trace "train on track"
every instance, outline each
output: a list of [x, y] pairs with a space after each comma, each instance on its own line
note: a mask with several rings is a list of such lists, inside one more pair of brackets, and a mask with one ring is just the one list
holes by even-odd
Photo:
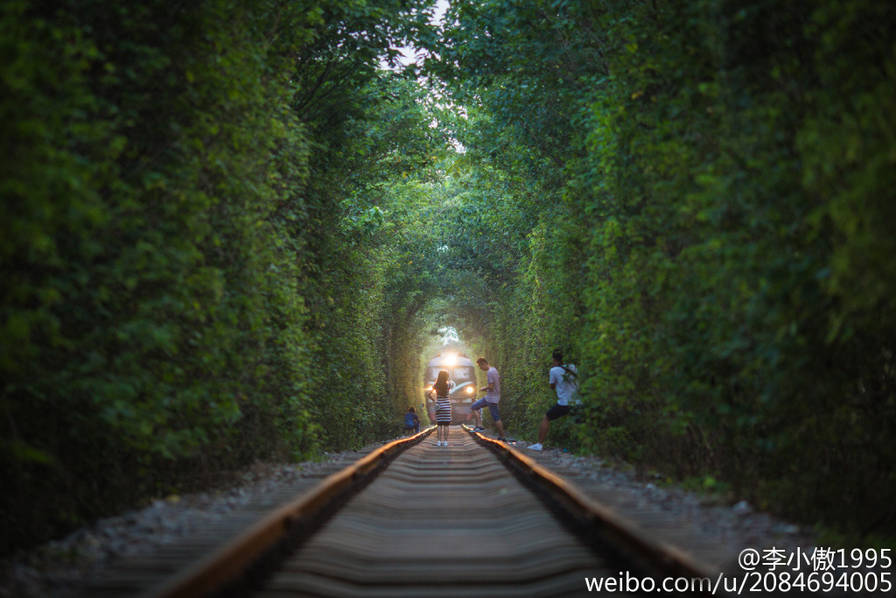
[[452, 406], [452, 424], [468, 423], [472, 420], [471, 405], [476, 400], [476, 366], [474, 362], [463, 354], [456, 351], [443, 351], [429, 361], [424, 371], [424, 400], [428, 408], [433, 398], [430, 394], [432, 390], [432, 386], [438, 375], [439, 371], [444, 370], [448, 372], [451, 387], [449, 394]]

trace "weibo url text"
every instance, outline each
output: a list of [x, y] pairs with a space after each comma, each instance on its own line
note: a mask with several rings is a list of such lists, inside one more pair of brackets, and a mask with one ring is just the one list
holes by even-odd
[[890, 549], [836, 549], [824, 548], [785, 550], [772, 547], [765, 549], [746, 548], [738, 555], [738, 564], [742, 571], [739, 575], [721, 573], [716, 577], [674, 577], [656, 578], [635, 576], [628, 572], [621, 572], [615, 577], [585, 577], [586, 590], [590, 592], [644, 592], [675, 593], [744, 594], [802, 592], [822, 593], [839, 592], [855, 593], [866, 592], [893, 592], [892, 573], [893, 558]]
[[893, 588], [890, 572], [853, 571], [831, 572], [763, 572], [754, 571], [735, 576], [728, 576], [722, 573], [715, 578], [666, 577], [661, 579], [635, 576], [623, 571], [616, 577], [593, 577], [585, 578], [586, 591], [591, 592], [617, 592], [634, 593], [639, 592], [733, 594], [737, 595], [767, 593], [806, 592], [891, 592]]

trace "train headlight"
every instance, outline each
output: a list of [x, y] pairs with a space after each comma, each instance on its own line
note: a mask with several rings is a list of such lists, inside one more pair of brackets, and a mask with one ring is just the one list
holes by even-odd
[[468, 386], [466, 389], [466, 393], [468, 394], [472, 394], [474, 393], [474, 389], [472, 386]]

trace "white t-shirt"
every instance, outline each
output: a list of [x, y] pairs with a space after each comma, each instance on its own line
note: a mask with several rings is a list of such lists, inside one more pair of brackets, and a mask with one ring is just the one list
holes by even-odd
[[484, 398], [487, 402], [497, 404], [500, 399], [500, 379], [498, 371], [494, 366], [490, 366], [487, 372], [487, 384], [492, 385], [493, 390], [487, 391]]
[[[553, 384], [558, 398], [557, 403], [562, 406], [567, 406], [578, 402], [577, 395], [578, 386], [576, 377], [569, 373], [563, 367], [555, 366], [550, 369], [549, 376], [549, 382]], [[577, 373], [575, 365], [571, 364], [564, 364], [571, 372]]]

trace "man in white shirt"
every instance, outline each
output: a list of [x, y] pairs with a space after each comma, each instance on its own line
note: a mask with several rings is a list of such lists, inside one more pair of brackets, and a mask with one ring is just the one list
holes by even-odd
[[471, 412], [476, 423], [475, 431], [480, 431], [485, 429], [481, 426], [481, 421], [480, 408], [487, 406], [493, 419], [499, 434], [498, 441], [505, 441], [505, 433], [498, 408], [498, 403], [500, 399], [500, 377], [498, 371], [494, 366], [490, 366], [488, 362], [485, 358], [481, 357], [477, 361], [478, 366], [483, 370], [487, 372], [487, 386], [479, 389], [486, 392], [485, 397], [474, 402], [471, 406]]
[[538, 442], [527, 447], [531, 450], [539, 451], [543, 450], [543, 443], [546, 439], [550, 425], [550, 421], [565, 416], [570, 412], [572, 405], [578, 403], [577, 390], [578, 392], [577, 371], [574, 364], [563, 364], [563, 356], [561, 350], [555, 350], [552, 355], [553, 365], [549, 373], [549, 382], [551, 389], [555, 390], [558, 398], [557, 403], [547, 411], [539, 427]]

